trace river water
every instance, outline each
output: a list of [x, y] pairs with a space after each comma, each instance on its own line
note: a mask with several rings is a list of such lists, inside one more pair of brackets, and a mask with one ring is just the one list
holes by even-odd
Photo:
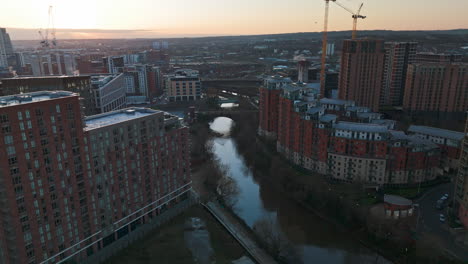
[[277, 227], [294, 245], [299, 252], [304, 263], [329, 263], [333, 264], [350, 263], [390, 263], [382, 257], [374, 253], [354, 240], [347, 234], [337, 230], [331, 225], [312, 213], [299, 206], [281, 193], [274, 190], [267, 183], [255, 178], [242, 157], [238, 152], [235, 142], [228, 134], [233, 123], [231, 119], [224, 117], [219, 117], [210, 122], [210, 128], [214, 131], [225, 135], [212, 139], [212, 150], [219, 163], [225, 167], [228, 175], [237, 183], [239, 192], [235, 200], [234, 212], [251, 227], [262, 218], [274, 219]]

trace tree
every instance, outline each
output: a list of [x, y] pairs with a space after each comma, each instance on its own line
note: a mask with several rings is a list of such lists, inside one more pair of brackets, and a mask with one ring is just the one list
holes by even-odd
[[302, 257], [299, 251], [289, 240], [280, 229], [274, 216], [270, 214], [271, 215], [266, 215], [255, 223], [253, 227], [254, 232], [262, 244], [271, 255], [276, 259], [286, 263], [302, 263]]

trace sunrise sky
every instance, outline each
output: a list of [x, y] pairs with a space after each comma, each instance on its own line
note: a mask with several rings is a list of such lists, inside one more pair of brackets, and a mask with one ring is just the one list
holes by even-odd
[[[1, 2], [0, 27], [37, 29], [46, 27], [48, 6], [53, 5], [55, 9], [55, 28], [80, 29], [101, 29], [104, 31], [78, 30], [66, 37], [87, 38], [114, 37], [149, 37], [211, 35], [237, 35], [321, 31], [323, 26], [324, 0], [319, 0], [119, 0], [14, 0]], [[337, 0], [354, 10], [359, 6], [360, 2], [365, 2], [361, 14], [368, 15], [367, 19], [359, 21], [358, 29], [422, 30], [468, 28], [468, 0]], [[329, 30], [350, 30], [353, 24], [350, 14], [331, 2]], [[12, 39], [33, 39], [38, 37], [25, 32], [17, 35], [10, 33]], [[59, 30], [56, 37], [60, 38], [62, 34]], [[132, 33], [126, 30], [139, 30]]]

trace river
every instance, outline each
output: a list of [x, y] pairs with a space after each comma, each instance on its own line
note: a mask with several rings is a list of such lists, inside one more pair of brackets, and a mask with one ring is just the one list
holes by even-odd
[[337, 230], [330, 224], [297, 204], [281, 193], [274, 190], [265, 182], [254, 177], [251, 171], [246, 165], [243, 158], [238, 152], [235, 142], [228, 134], [233, 123], [231, 119], [224, 117], [219, 117], [210, 122], [210, 128], [214, 131], [225, 135], [212, 139], [212, 151], [217, 160], [226, 168], [228, 176], [232, 178], [237, 184], [239, 191], [234, 203], [234, 212], [252, 228], [257, 221], [266, 217], [274, 220], [278, 229], [291, 241], [299, 252], [304, 263], [329, 263], [333, 264], [350, 263], [390, 263], [382, 257], [374, 253], [343, 232]]

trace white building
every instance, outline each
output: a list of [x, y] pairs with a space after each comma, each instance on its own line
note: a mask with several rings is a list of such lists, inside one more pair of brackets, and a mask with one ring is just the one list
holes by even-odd
[[126, 91], [125, 78], [123, 73], [118, 75], [107, 75], [91, 76], [91, 81], [93, 93], [93, 97], [96, 109], [101, 113], [122, 109], [126, 107]]

